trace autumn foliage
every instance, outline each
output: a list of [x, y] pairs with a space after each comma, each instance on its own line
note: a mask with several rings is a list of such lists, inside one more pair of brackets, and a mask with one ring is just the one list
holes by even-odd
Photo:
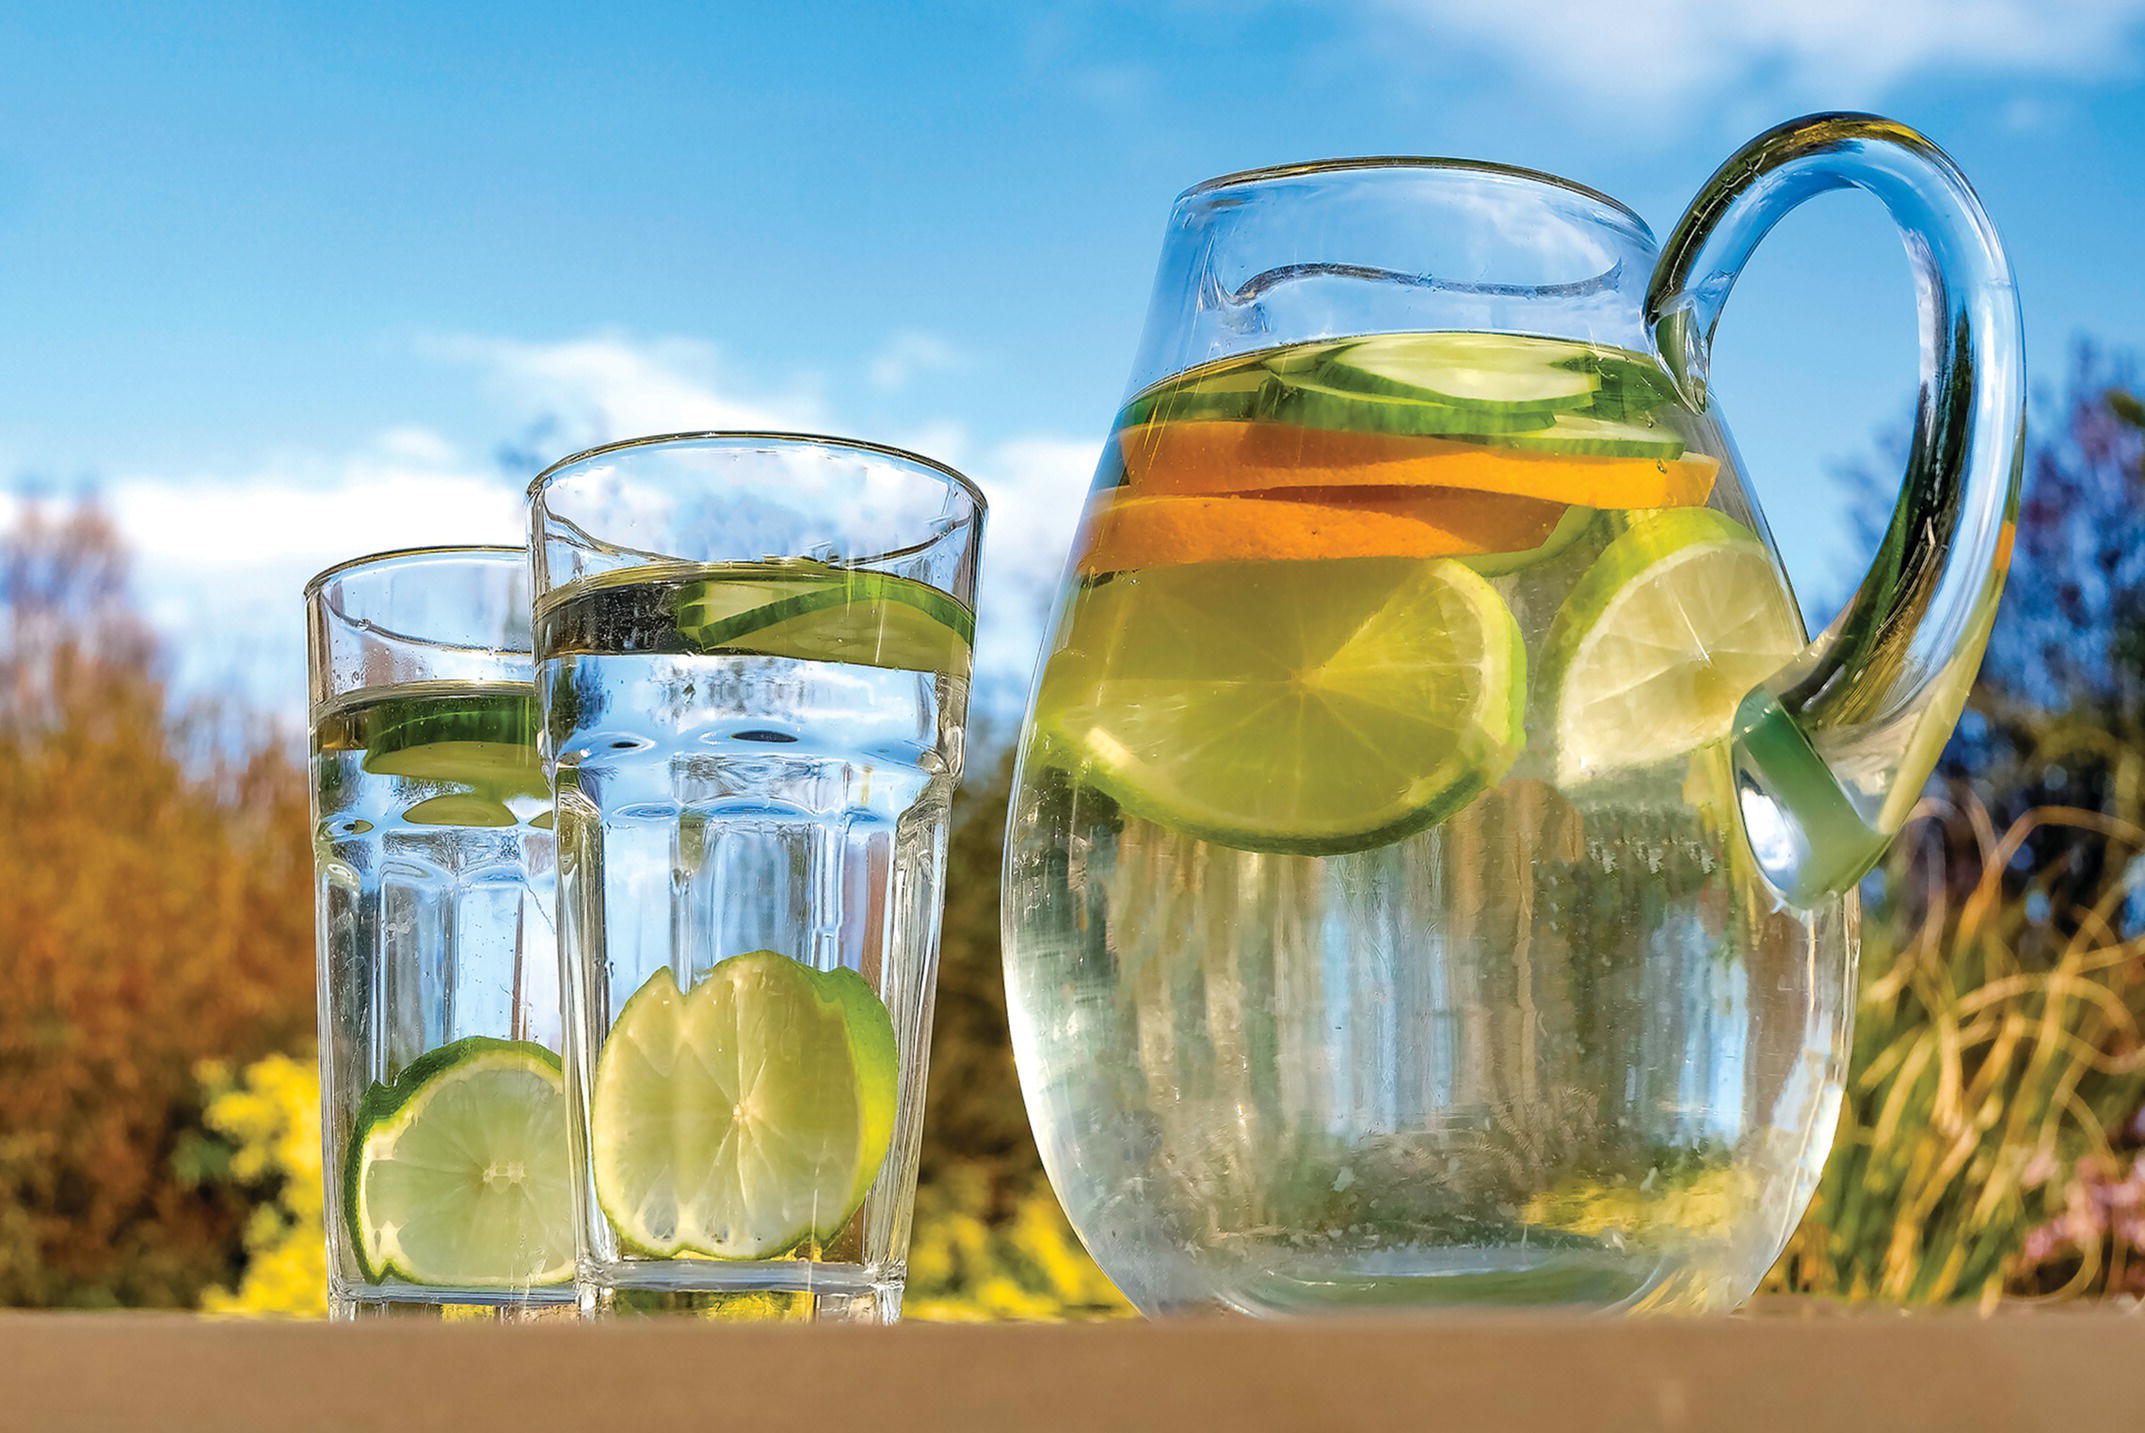
[[125, 553], [99, 510], [87, 505], [61, 512], [32, 506], [0, 543], [0, 1305], [184, 1305], [237, 1271], [247, 1198], [218, 1168], [220, 1144], [201, 1135], [196, 1063], [206, 1054], [237, 1060], [310, 1047], [310, 862], [304, 780], [281, 735], [212, 708], [173, 713], [158, 642], [129, 602]]

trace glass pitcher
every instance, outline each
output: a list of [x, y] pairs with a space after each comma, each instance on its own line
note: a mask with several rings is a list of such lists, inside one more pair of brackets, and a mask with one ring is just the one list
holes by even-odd
[[[1819, 115], [1776, 128], [1722, 166], [1661, 249], [1637, 215], [1603, 195], [1542, 173], [1437, 159], [1350, 160], [1255, 171], [1202, 184], [1177, 200], [1132, 385], [1103, 459], [1030, 707], [1008, 839], [1004, 917], [1011, 1017], [1024, 1090], [1049, 1176], [1089, 1250], [1140, 1309], [1275, 1314], [1499, 1305], [1708, 1310], [1752, 1291], [1807, 1204], [1832, 1132], [1847, 1049], [1861, 878], [1906, 816], [1964, 702], [2000, 591], [2019, 486], [2023, 385], [2019, 311], [1999, 239], [1952, 161], [1916, 132], [1870, 115]], [[1918, 280], [1923, 370], [1913, 448], [1896, 514], [1868, 578], [1830, 629], [1809, 639], [1707, 383], [1708, 342], [1737, 271], [1772, 224], [1810, 195], [1849, 184], [1877, 195], [1902, 229]]]

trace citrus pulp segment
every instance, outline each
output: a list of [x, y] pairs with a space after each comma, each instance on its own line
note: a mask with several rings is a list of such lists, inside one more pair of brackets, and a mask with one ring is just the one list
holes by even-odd
[[346, 1169], [346, 1203], [356, 1247], [368, 1278], [398, 1276], [416, 1284], [504, 1289], [561, 1282], [571, 1276], [574, 1246], [563, 1083], [556, 1054], [527, 1042], [472, 1037], [431, 1052], [410, 1064], [392, 1086], [376, 1086], [361, 1106]]
[[1095, 505], [1081, 559], [1081, 571], [1090, 574], [1219, 561], [1361, 557], [1427, 557], [1526, 550], [1544, 542], [1556, 525], [1562, 509], [1553, 504], [1448, 490], [1306, 489], [1229, 497], [1149, 497], [1110, 492]]
[[1461, 489], [1599, 508], [1634, 509], [1689, 506], [1704, 503], [1719, 472], [1718, 460], [1700, 455], [1673, 458], [1579, 455], [1441, 438], [1306, 428], [1286, 424], [1200, 420], [1149, 426], [1120, 433], [1119, 442], [1130, 488], [1144, 495], [1225, 495], [1279, 488], [1408, 485]]
[[1043, 677], [1036, 720], [1126, 810], [1218, 842], [1254, 850], [1330, 855], [1379, 845], [1439, 821], [1498, 779], [1521, 747], [1526, 659], [1517, 622], [1489, 582], [1453, 560], [1355, 557], [1311, 562], [1213, 563], [1130, 572], [1086, 587], [1076, 600], [1069, 629]]
[[768, 1258], [839, 1233], [870, 1189], [892, 1137], [898, 1061], [890, 1016], [870, 987], [853, 971], [818, 972], [776, 953], [760, 951], [724, 959], [689, 992], [681, 992], [669, 968], [658, 969], [622, 1007], [598, 1055], [590, 1111], [591, 1165], [598, 1204], [624, 1243], [635, 1252], [662, 1257], [691, 1254], [727, 1259]]
[[1544, 681], [1553, 692], [1558, 778], [1568, 784], [1672, 758], [1729, 735], [1740, 700], [1802, 649], [1801, 629], [1767, 549], [1752, 531], [1711, 509], [1687, 509], [1643, 518], [1606, 547], [1565, 598], [1548, 634]]

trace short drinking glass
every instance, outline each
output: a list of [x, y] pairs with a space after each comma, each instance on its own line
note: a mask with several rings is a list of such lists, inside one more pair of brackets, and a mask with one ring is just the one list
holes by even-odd
[[559, 462], [531, 488], [538, 690], [559, 815], [562, 961], [583, 1308], [884, 1322], [899, 1317], [936, 961], [948, 803], [960, 770], [983, 499], [965, 478], [928, 460], [862, 443], [787, 435], [707, 434], [617, 444]]
[[554, 862], [549, 793], [536, 755], [525, 551], [519, 548], [447, 548], [377, 555], [329, 569], [307, 586], [326, 1219], [331, 1309], [339, 1318], [470, 1305], [512, 1314], [570, 1302], [573, 1246], [553, 916]]

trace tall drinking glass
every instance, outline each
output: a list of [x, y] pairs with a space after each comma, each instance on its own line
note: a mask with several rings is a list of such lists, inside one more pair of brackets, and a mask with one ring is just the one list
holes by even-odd
[[509, 1314], [570, 1303], [573, 1248], [553, 917], [554, 863], [550, 800], [535, 747], [526, 554], [522, 548], [444, 548], [373, 555], [329, 569], [307, 585], [325, 1190], [331, 1310], [339, 1318], [470, 1305]]
[[672, 1309], [712, 1316], [892, 1321], [900, 1314], [936, 961], [948, 803], [960, 771], [983, 498], [963, 476], [926, 459], [864, 443], [778, 434], [699, 434], [615, 444], [560, 461], [531, 487], [537, 666], [545, 749], [559, 811], [562, 959], [583, 1309]]

